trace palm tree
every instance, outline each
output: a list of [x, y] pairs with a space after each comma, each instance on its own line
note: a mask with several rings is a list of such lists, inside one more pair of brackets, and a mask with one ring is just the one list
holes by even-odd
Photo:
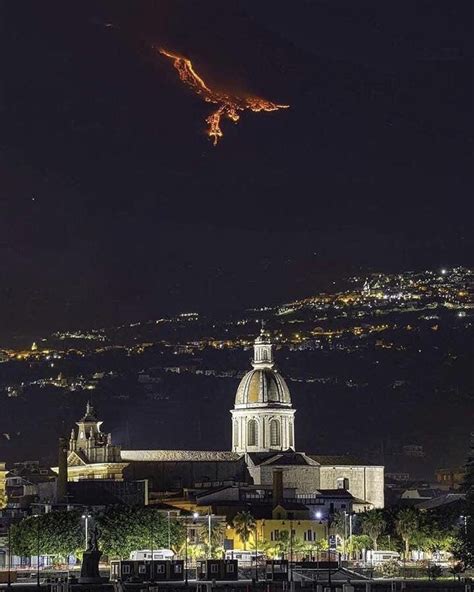
[[347, 525], [346, 512], [335, 512], [333, 518], [331, 522], [331, 528], [335, 535], [337, 536], [345, 542], [346, 537], [347, 533]]
[[233, 526], [236, 533], [242, 541], [244, 546], [244, 550], [248, 549], [247, 548], [247, 542], [249, 541], [251, 534], [255, 531], [256, 525], [255, 519], [251, 513], [247, 511], [242, 511], [235, 516], [233, 520]]
[[417, 512], [412, 508], [406, 508], [399, 511], [396, 520], [396, 530], [399, 536], [403, 539], [405, 546], [405, 559], [408, 558], [410, 542], [415, 535], [419, 527], [419, 521]]
[[279, 532], [279, 540], [275, 544], [275, 546], [278, 550], [280, 555], [286, 558], [289, 556], [292, 543], [290, 533], [287, 529]]
[[200, 529], [200, 538], [207, 555], [215, 558], [220, 556], [223, 548], [223, 543], [225, 535], [225, 525], [220, 522], [211, 521], [210, 541], [209, 538], [209, 528], [208, 524], [203, 524]]
[[383, 514], [379, 509], [374, 509], [367, 512], [361, 516], [362, 524], [362, 533], [370, 537], [373, 543], [374, 550], [377, 550], [377, 541], [381, 534], [382, 535], [386, 527], [386, 523]]

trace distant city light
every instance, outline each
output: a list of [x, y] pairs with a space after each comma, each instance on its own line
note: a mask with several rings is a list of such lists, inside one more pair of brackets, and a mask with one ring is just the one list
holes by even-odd
[[447, 269], [443, 268], [442, 270], [441, 268], [441, 273], [442, 275], [446, 275], [447, 271]]

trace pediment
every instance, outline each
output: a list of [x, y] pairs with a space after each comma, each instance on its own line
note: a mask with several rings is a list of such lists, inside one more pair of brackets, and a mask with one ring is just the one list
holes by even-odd
[[86, 460], [86, 459], [76, 452], [72, 451], [68, 454], [67, 463], [68, 467], [79, 466], [85, 466], [88, 464]]

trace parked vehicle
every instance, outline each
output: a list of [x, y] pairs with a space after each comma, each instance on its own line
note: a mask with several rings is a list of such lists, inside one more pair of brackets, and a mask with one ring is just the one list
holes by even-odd
[[138, 550], [130, 552], [130, 560], [174, 560], [175, 554], [172, 550], [166, 549], [157, 549], [152, 551], [151, 549], [146, 549], [142, 550]]
[[251, 564], [255, 564], [255, 562], [261, 562], [264, 558], [264, 554], [261, 552], [257, 552], [254, 550], [227, 550], [225, 553], [225, 560], [231, 560], [233, 559], [238, 561], [240, 565]]
[[397, 551], [387, 550], [367, 550], [367, 562], [373, 565], [376, 565], [391, 561], [400, 561], [400, 555]]

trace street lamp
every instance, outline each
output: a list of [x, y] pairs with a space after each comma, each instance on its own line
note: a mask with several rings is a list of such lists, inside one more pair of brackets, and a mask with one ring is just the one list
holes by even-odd
[[150, 544], [151, 549], [151, 553], [150, 574], [150, 581], [153, 582], [154, 580], [154, 523], [153, 518], [154, 518], [153, 514], [154, 513], [150, 514], [151, 518], [150, 525], [150, 532], [151, 546]]
[[9, 522], [8, 529], [8, 566], [7, 564], [8, 569], [7, 584], [9, 589], [11, 586], [11, 525]]
[[[319, 552], [320, 550], [319, 543], [316, 548], [316, 570], [317, 568], [316, 576], [317, 582], [319, 579], [319, 559], [320, 557]], [[315, 513], [315, 517], [318, 521], [319, 519], [319, 524], [322, 524], [321, 517], [322, 519], [322, 515], [321, 511], [316, 511]]]
[[354, 514], [351, 512], [349, 515], [349, 537], [350, 545], [351, 561], [353, 558], [353, 520]]
[[40, 586], [40, 519], [39, 521], [40, 516], [37, 514], [32, 515], [36, 518], [36, 527], [37, 525], [36, 531], [37, 555], [36, 578], [37, 587], [39, 588]]
[[168, 549], [171, 549], [171, 512], [169, 511], [167, 512], [168, 522]]
[[344, 520], [344, 528], [343, 547], [343, 556], [344, 560], [347, 560], [346, 552], [346, 548], [347, 528], [347, 523], [346, 521], [348, 513], [345, 511], [343, 512]]
[[256, 520], [255, 523], [255, 581], [258, 582], [258, 525]]
[[[332, 522], [330, 512], [326, 519], [327, 526], [326, 537], [328, 545], [328, 583], [330, 587], [332, 585], [331, 572], [331, 568], [330, 564], [331, 560], [331, 551], [330, 530]], [[319, 510], [315, 515], [320, 520], [320, 524], [322, 524], [322, 514]]]
[[[343, 551], [344, 557], [346, 561], [351, 558], [352, 552], [353, 524], [352, 522], [353, 518], [353, 513], [344, 511], [344, 547]], [[349, 518], [349, 551], [350, 552], [346, 553], [346, 547], [345, 540], [347, 535], [346, 524], [346, 518]]]
[[[188, 526], [189, 526], [187, 518], [185, 520], [185, 585], [188, 586], [188, 532]], [[199, 515], [196, 511], [192, 515], [193, 519], [193, 523], [198, 519]]]
[[327, 525], [328, 547], [328, 556], [329, 560], [328, 565], [328, 583], [331, 589], [332, 586], [331, 571], [331, 539], [330, 530], [332, 522], [331, 515], [331, 513], [328, 513], [327, 521]]
[[188, 526], [186, 521], [185, 526], [185, 563], [184, 567], [185, 575], [185, 585], [187, 588], [188, 584]]
[[89, 545], [89, 538], [88, 523], [90, 518], [92, 518], [92, 517], [87, 510], [81, 517], [85, 522], [85, 550], [87, 550]]
[[460, 518], [463, 522], [464, 528], [464, 534], [467, 535], [468, 529], [468, 519], [471, 517], [467, 515], [461, 515]]
[[210, 511], [211, 508], [209, 506], [208, 511], [208, 543], [209, 541], [208, 548], [208, 559], [212, 559], [211, 535], [212, 537], [212, 527], [211, 525], [212, 515]]

